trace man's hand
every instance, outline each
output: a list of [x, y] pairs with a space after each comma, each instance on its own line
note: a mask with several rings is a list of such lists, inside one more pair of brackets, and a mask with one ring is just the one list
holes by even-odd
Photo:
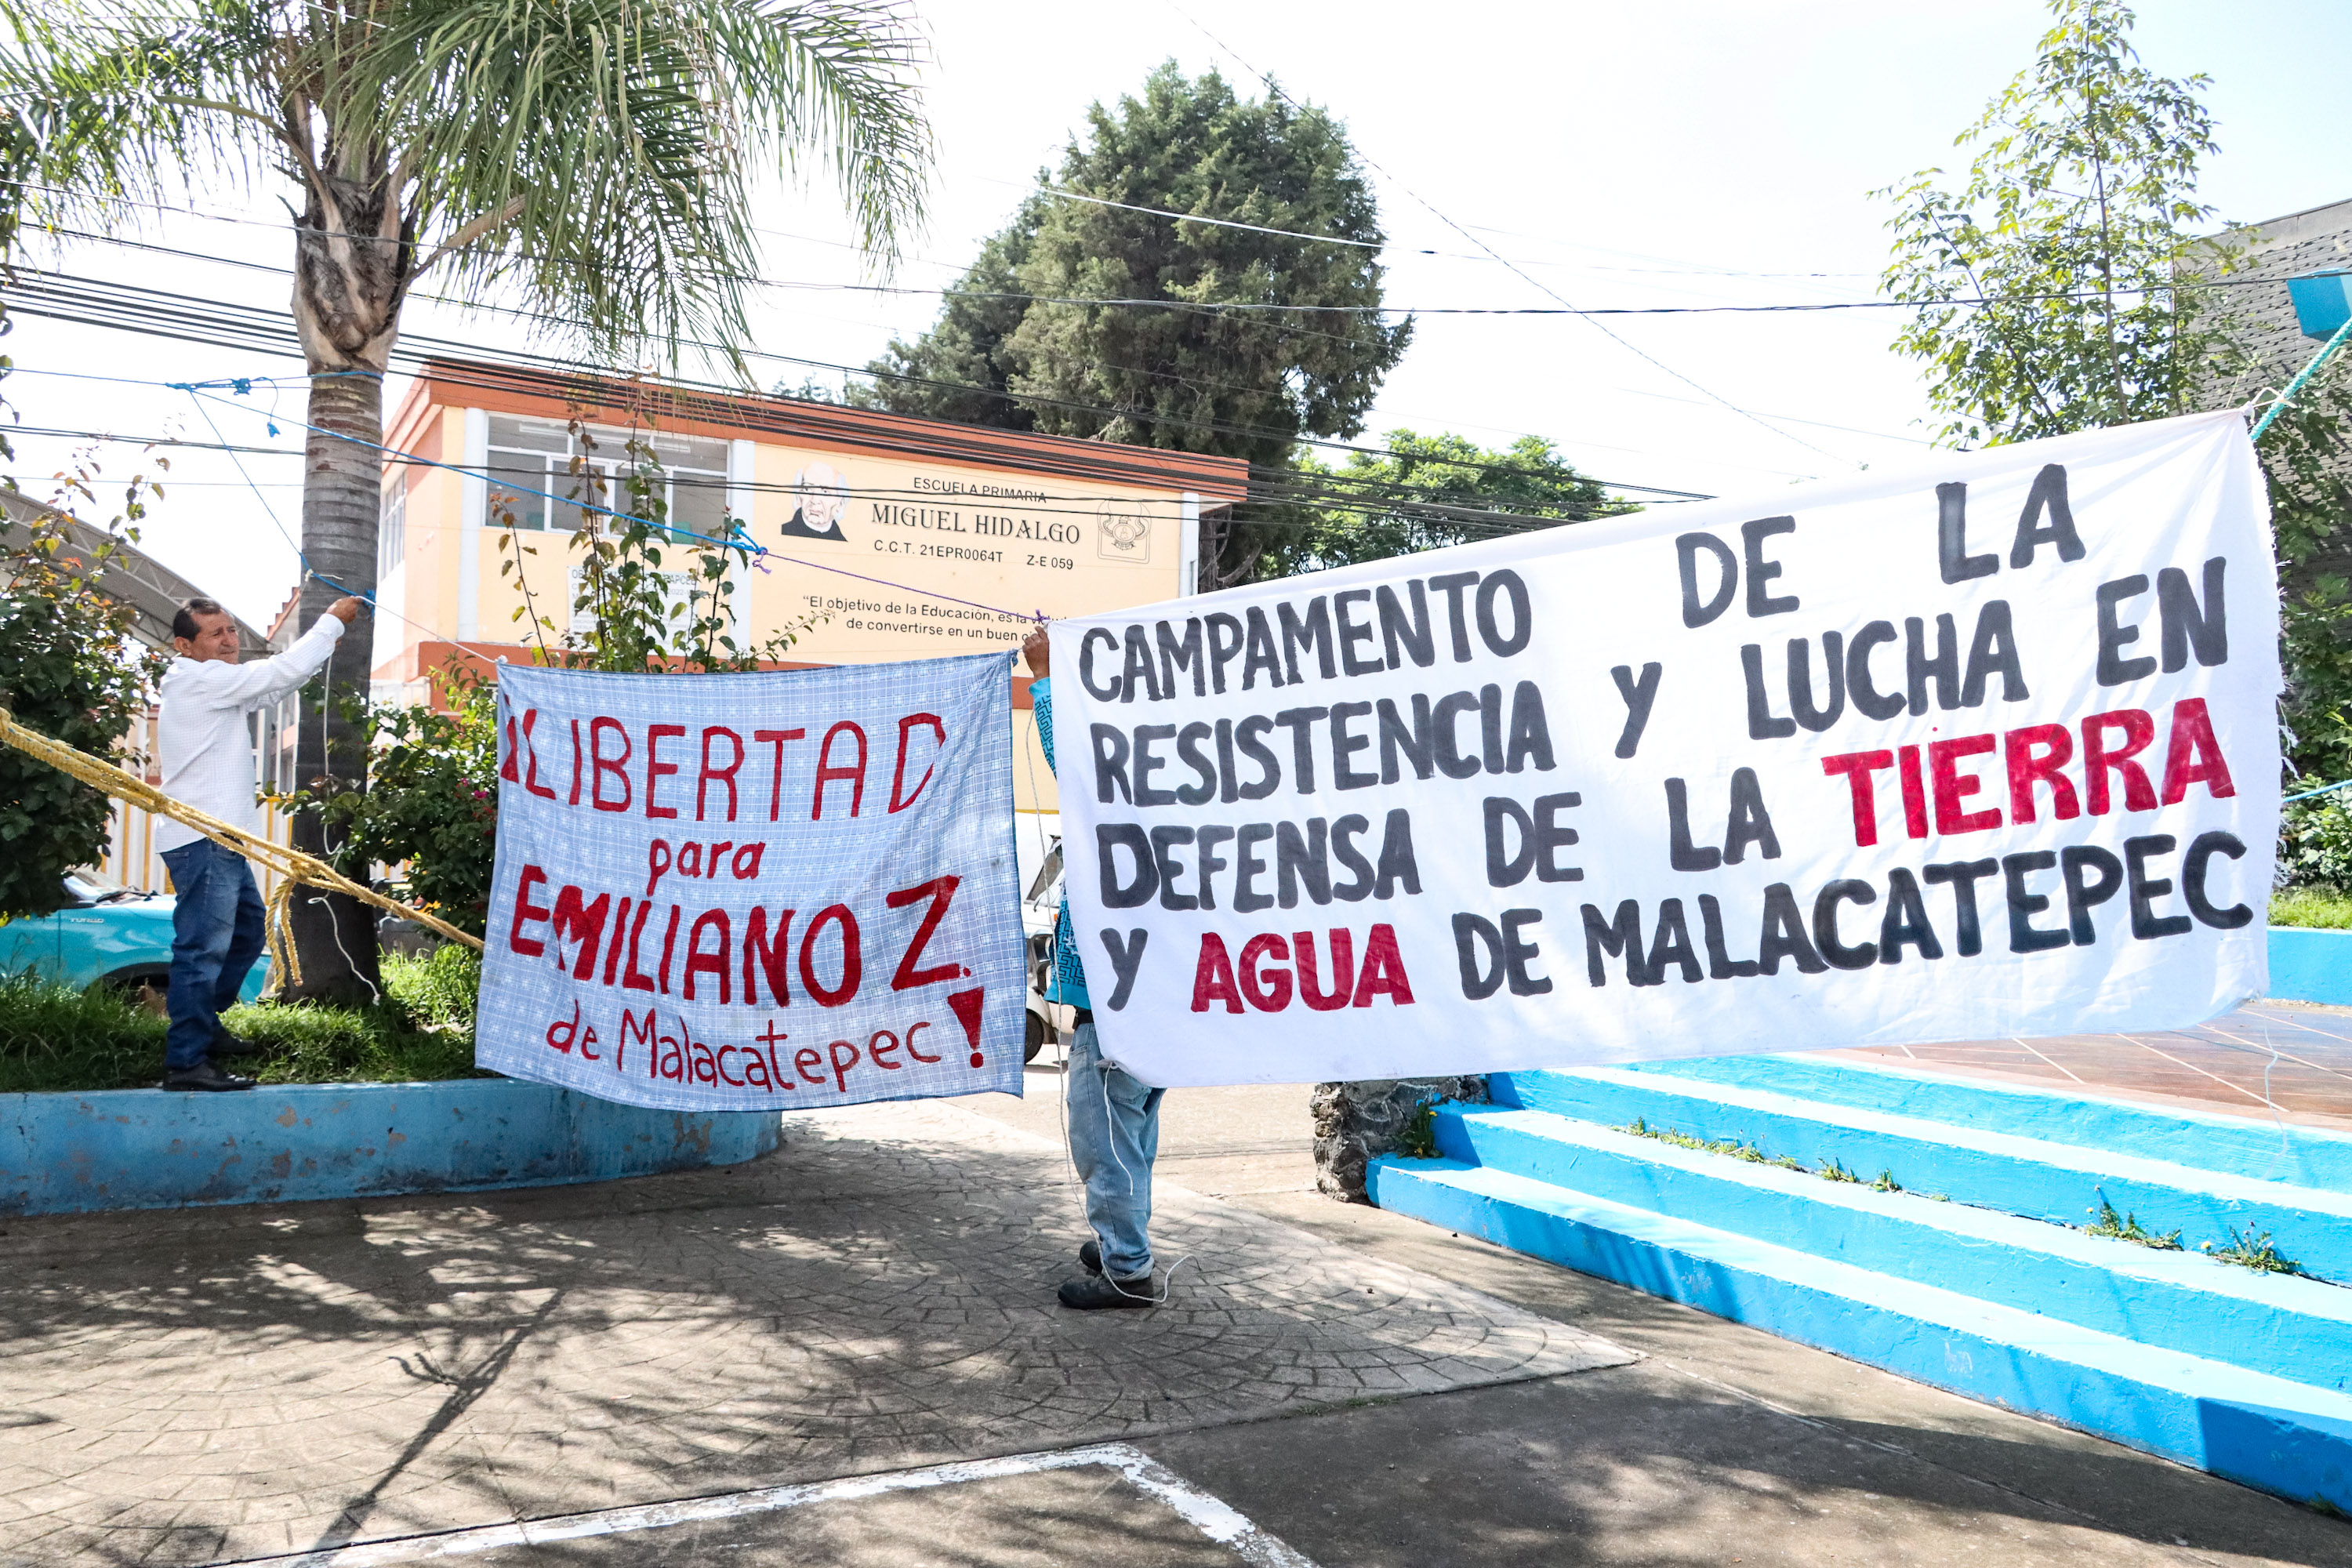
[[1034, 679], [1047, 679], [1050, 674], [1050, 644], [1046, 626], [1040, 623], [1024, 640], [1022, 650]]
[[347, 596], [338, 600], [329, 606], [327, 613], [340, 618], [347, 626], [355, 623], [364, 606], [362, 600], [355, 596]]

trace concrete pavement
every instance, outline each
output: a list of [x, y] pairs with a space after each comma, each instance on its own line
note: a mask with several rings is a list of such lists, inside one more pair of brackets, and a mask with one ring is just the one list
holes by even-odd
[[[1176, 1091], [1167, 1100], [1160, 1173], [1162, 1257], [1188, 1255], [1167, 1309], [1083, 1318], [1050, 1303], [1081, 1227], [1058, 1146], [1057, 1078], [1041, 1063], [1030, 1094], [797, 1118], [781, 1154], [749, 1166], [586, 1188], [8, 1222], [0, 1247], [0, 1561], [196, 1563], [300, 1553], [338, 1568], [426, 1558], [526, 1564], [712, 1562], [882, 1568], [944, 1563], [1884, 1563], [2352, 1564], [2352, 1525], [1405, 1219], [1314, 1194], [1305, 1088]], [[1076, 1444], [1130, 1444], [1137, 1461], [1065, 1463]], [[1011, 1455], [987, 1474], [933, 1468]]]

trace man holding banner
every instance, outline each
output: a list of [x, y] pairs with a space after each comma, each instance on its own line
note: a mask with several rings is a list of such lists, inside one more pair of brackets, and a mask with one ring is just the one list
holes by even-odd
[[[1076, 1019], [1065, 1087], [1070, 1151], [1084, 1187], [1086, 1214], [1096, 1238], [1082, 1245], [1078, 1258], [1087, 1275], [1064, 1283], [1057, 1293], [1062, 1305], [1083, 1310], [1150, 1307], [1165, 1299], [1156, 1286], [1148, 1228], [1151, 1206], [1152, 1167], [1158, 1146], [1158, 1111], [1164, 1090], [1146, 1084], [1101, 1055], [1083, 963], [1073, 934], [1066, 894], [1055, 930], [1053, 978], [1048, 999], [1074, 1005]], [[1042, 625], [1025, 638], [1023, 649], [1034, 678], [1030, 691], [1037, 730], [1049, 768], [1055, 768], [1049, 635]]]

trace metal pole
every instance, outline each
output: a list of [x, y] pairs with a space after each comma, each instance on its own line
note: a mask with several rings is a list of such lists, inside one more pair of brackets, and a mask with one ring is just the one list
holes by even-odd
[[2352, 333], [2352, 318], [2345, 322], [2294, 379], [2256, 424], [2251, 433], [2250, 440], [2258, 440], [2291, 400], [2328, 358]]

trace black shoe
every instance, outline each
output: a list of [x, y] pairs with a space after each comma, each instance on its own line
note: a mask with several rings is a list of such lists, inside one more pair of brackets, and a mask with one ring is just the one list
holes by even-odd
[[1100, 1275], [1102, 1271], [1098, 1243], [1091, 1239], [1082, 1244], [1077, 1255], [1078, 1260], [1089, 1275]]
[[1156, 1276], [1150, 1273], [1124, 1279], [1117, 1279], [1103, 1274], [1064, 1282], [1059, 1289], [1056, 1296], [1063, 1306], [1078, 1310], [1150, 1308], [1160, 1304], [1162, 1297]]
[[208, 1048], [208, 1056], [213, 1058], [238, 1058], [262, 1054], [267, 1048], [263, 1044], [236, 1037], [224, 1030], [215, 1034]]
[[249, 1090], [257, 1087], [256, 1079], [226, 1073], [208, 1060], [192, 1067], [167, 1071], [160, 1086], [163, 1089], [176, 1091], [230, 1091]]

